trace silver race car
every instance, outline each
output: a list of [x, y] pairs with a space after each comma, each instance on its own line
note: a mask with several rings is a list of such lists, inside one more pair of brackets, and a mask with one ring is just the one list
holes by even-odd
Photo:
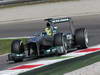
[[[19, 62], [20, 61], [24, 61], [22, 60], [28, 57], [30, 58], [33, 57], [39, 58], [39, 57], [51, 55], [61, 55], [65, 54], [69, 51], [77, 50], [80, 49], [84, 49], [88, 47], [88, 39], [87, 35], [86, 28], [82, 28], [74, 29], [73, 22], [71, 18], [69, 17], [65, 17], [63, 18], [51, 18], [43, 20], [50, 24], [52, 28], [53, 34], [52, 36], [47, 35], [45, 32], [42, 32], [36, 35], [32, 35], [34, 36], [32, 37], [28, 39], [27, 38], [27, 43], [24, 44], [23, 41], [19, 40], [13, 40], [12, 44], [11, 45], [11, 52], [12, 53], [8, 54], [8, 60], [11, 61]], [[67, 32], [64, 33], [59, 31], [57, 27], [56, 25], [55, 27], [55, 24], [62, 23], [64, 23], [62, 22], [69, 23], [68, 25], [69, 25], [70, 32], [67, 33]]]

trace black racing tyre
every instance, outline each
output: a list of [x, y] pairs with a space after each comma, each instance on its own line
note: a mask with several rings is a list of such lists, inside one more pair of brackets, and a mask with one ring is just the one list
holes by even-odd
[[78, 28], [80, 29], [76, 29], [75, 32], [75, 44], [77, 45], [78, 49], [84, 49], [88, 47], [88, 40], [87, 33], [85, 28]]
[[63, 46], [63, 34], [61, 33], [57, 33], [59, 34], [55, 34], [54, 37], [54, 45], [57, 46]]
[[13, 42], [12, 40], [11, 47], [11, 53], [15, 53], [18, 54], [24, 53], [24, 45], [22, 41], [20, 40], [14, 40]]

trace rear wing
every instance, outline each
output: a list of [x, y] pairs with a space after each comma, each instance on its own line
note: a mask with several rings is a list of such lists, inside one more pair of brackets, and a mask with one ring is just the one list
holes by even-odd
[[50, 24], [53, 25], [58, 23], [62, 23], [67, 22], [69, 23], [69, 27], [73, 35], [74, 35], [74, 32], [73, 21], [71, 17], [66, 17], [62, 18], [49, 18], [44, 20], [46, 21]]
[[62, 18], [49, 18], [44, 20], [50, 22], [48, 23], [53, 23], [53, 24], [66, 22], [71, 22], [72, 21], [71, 17], [66, 17]]

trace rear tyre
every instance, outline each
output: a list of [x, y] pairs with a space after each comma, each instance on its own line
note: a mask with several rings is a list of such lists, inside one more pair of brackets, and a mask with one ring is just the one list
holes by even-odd
[[84, 49], [88, 47], [88, 38], [87, 33], [85, 28], [78, 28], [80, 29], [76, 29], [75, 32], [75, 44], [77, 45], [78, 49]]
[[[11, 45], [11, 53], [18, 54], [24, 54], [24, 45], [22, 41], [20, 40], [14, 40]], [[17, 56], [19, 57], [16, 56], [12, 59], [16, 62], [24, 61], [23, 60], [23, 56]]]

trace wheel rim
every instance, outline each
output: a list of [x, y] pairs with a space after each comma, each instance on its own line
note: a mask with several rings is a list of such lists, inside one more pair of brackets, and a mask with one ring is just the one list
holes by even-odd
[[85, 38], [85, 45], [88, 46], [88, 34], [86, 30], [86, 28], [84, 32]]

